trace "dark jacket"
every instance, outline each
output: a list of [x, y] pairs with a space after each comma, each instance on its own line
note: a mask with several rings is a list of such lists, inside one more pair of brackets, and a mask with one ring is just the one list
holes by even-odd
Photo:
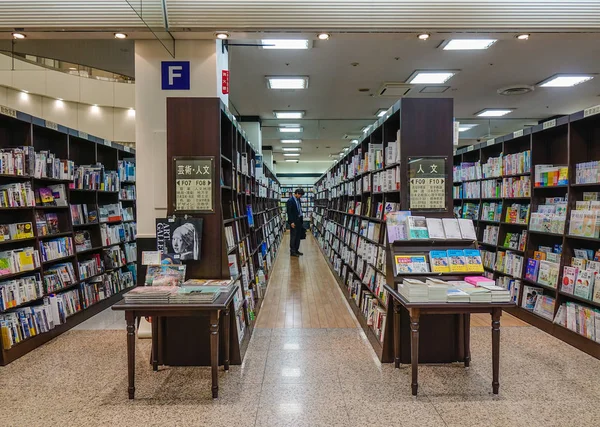
[[290, 224], [302, 225], [302, 218], [299, 213], [297, 205], [294, 196], [293, 196], [286, 201], [286, 207], [288, 222]]

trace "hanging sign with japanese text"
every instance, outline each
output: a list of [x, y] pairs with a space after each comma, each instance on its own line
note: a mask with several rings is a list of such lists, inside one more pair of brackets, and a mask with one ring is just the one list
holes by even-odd
[[174, 211], [181, 213], [210, 213], [214, 212], [214, 193], [215, 189], [214, 182], [214, 157], [204, 156], [197, 156], [193, 157], [173, 157], [174, 181], [175, 185], [174, 198]]
[[435, 211], [446, 210], [446, 169], [447, 157], [408, 157], [409, 187], [409, 210], [426, 210]]

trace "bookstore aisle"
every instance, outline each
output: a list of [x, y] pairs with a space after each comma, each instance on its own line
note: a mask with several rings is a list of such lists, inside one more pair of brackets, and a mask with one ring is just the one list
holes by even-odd
[[[472, 367], [466, 370], [460, 365], [420, 366], [420, 392], [417, 398], [410, 395], [410, 368], [393, 369], [393, 364], [380, 364], [361, 328], [356, 327], [351, 316], [350, 327], [329, 323], [327, 317], [307, 328], [285, 327], [289, 318], [288, 305], [281, 321], [280, 302], [299, 299], [302, 314], [304, 289], [314, 294], [307, 302], [328, 313], [325, 299], [331, 299], [331, 313], [342, 315], [343, 308], [336, 305], [343, 296], [334, 292], [335, 281], [321, 265], [324, 261], [311, 235], [301, 244], [305, 254], [301, 259], [290, 259], [284, 251], [280, 253], [259, 320], [243, 364], [231, 367], [229, 374], [219, 371], [220, 392], [218, 401], [211, 398], [209, 367], [165, 367], [154, 373], [149, 364], [150, 340], [137, 340], [136, 400], [127, 399], [127, 369], [123, 330], [123, 323], [110, 312], [104, 312], [8, 365], [0, 368], [0, 400], [4, 415], [0, 425], [125, 426], [237, 426], [529, 426], [600, 425], [600, 384], [597, 380], [600, 361], [533, 327], [502, 327], [501, 390], [498, 396], [491, 395], [491, 355], [489, 326], [472, 328]], [[507, 318], [503, 316], [503, 325], [508, 326]]]

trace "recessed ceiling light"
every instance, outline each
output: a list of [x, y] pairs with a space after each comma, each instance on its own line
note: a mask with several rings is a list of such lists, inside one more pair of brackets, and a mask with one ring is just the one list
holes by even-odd
[[464, 132], [469, 130], [479, 125], [475, 124], [460, 124], [459, 127], [459, 132]]
[[386, 114], [387, 110], [388, 109], [379, 109], [376, 114], [377, 117], [382, 117]]
[[300, 143], [303, 141], [300, 139], [283, 139], [279, 141], [283, 144], [295, 144]]
[[128, 116], [131, 117], [135, 117], [136, 113], [135, 109], [131, 108], [128, 111]]
[[372, 125], [369, 125], [364, 127], [360, 130], [364, 133], [366, 133], [370, 130], [371, 126]]
[[69, 70], [75, 71], [78, 69], [75, 67], [69, 67]]
[[356, 144], [358, 144], [358, 140], [357, 139], [353, 139], [352, 141], [351, 139], [351, 143]]
[[29, 96], [28, 92], [23, 91], [23, 92], [20, 93], [20, 96], [21, 100], [26, 100], [30, 97]]
[[528, 40], [530, 36], [530, 34], [520, 34], [515, 37], [519, 40]]
[[475, 114], [476, 116], [481, 117], [500, 117], [508, 114], [515, 110], [513, 109], [499, 109], [489, 108], [491, 109], [486, 109], [482, 110]]
[[346, 153], [349, 149], [349, 147], [346, 147], [343, 149]]
[[298, 160], [294, 159], [287, 159], [284, 161], [289, 162], [298, 163]]
[[24, 39], [27, 37], [24, 34], [20, 33], [12, 33], [12, 37], [15, 39]]
[[267, 76], [266, 79], [268, 88], [273, 89], [306, 89], [308, 86], [308, 76], [292, 76], [288, 77], [284, 76], [270, 76], [272, 77]]
[[262, 39], [261, 44], [263, 49], [309, 49], [309, 40], [297, 39]]
[[421, 33], [423, 34], [419, 34], [418, 37], [419, 40], [423, 40], [423, 41], [428, 39], [430, 38], [430, 34], [426, 33]]
[[127, 34], [123, 33], [115, 33], [114, 36], [115, 38], [120, 39], [125, 39], [127, 38]]
[[284, 153], [283, 155], [286, 157], [298, 157], [301, 155], [297, 153]]
[[305, 113], [304, 111], [274, 111], [273, 113], [277, 119], [301, 119], [304, 117]]
[[416, 70], [409, 77], [406, 83], [411, 84], [442, 84], [447, 81], [457, 73], [457, 71], [445, 70], [433, 70], [429, 71], [425, 70]]
[[487, 49], [498, 40], [492, 39], [453, 39], [442, 44], [444, 50], [480, 50]]
[[280, 126], [279, 128], [279, 132], [288, 133], [294, 133], [303, 132], [303, 128], [298, 125], [287, 125], [285, 126]]
[[283, 147], [282, 150], [288, 152], [297, 152], [301, 151], [301, 148], [297, 147]]
[[331, 37], [329, 33], [321, 33], [317, 36], [319, 40], [327, 40]]
[[577, 74], [557, 74], [537, 84], [541, 87], [571, 87], [592, 79], [595, 77], [593, 75]]
[[219, 39], [224, 40], [229, 38], [229, 34], [226, 32], [220, 31], [215, 33], [216, 38]]

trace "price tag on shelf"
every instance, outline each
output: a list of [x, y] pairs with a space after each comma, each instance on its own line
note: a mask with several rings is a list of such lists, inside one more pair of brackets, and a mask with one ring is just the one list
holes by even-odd
[[490, 146], [494, 144], [495, 143], [495, 139], [490, 139], [486, 142], [486, 146]]
[[524, 131], [522, 128], [521, 130], [513, 132], [513, 138], [517, 138], [523, 136], [524, 132]]
[[0, 114], [15, 118], [17, 118], [17, 114], [16, 110], [13, 109], [8, 107], [2, 106], [0, 106]]
[[556, 119], [552, 119], [554, 120], [547, 121], [543, 123], [543, 130], [548, 129], [556, 126]]
[[47, 128], [54, 130], [58, 130], [58, 124], [47, 120], [45, 122], [46, 129]]
[[88, 134], [84, 132], [80, 131], [78, 131], [78, 137], [84, 139], [88, 140]]
[[591, 107], [584, 110], [584, 118], [589, 116], [599, 114], [600, 112], [600, 105], [596, 105], [598, 106]]
[[128, 152], [132, 152], [131, 151], [130, 147], [126, 146], [124, 146], [124, 151]]
[[103, 142], [103, 145], [110, 147], [112, 147], [112, 142], [108, 140], [105, 139]]
[[469, 152], [474, 150], [474, 146], [472, 145], [467, 148], [467, 152]]

